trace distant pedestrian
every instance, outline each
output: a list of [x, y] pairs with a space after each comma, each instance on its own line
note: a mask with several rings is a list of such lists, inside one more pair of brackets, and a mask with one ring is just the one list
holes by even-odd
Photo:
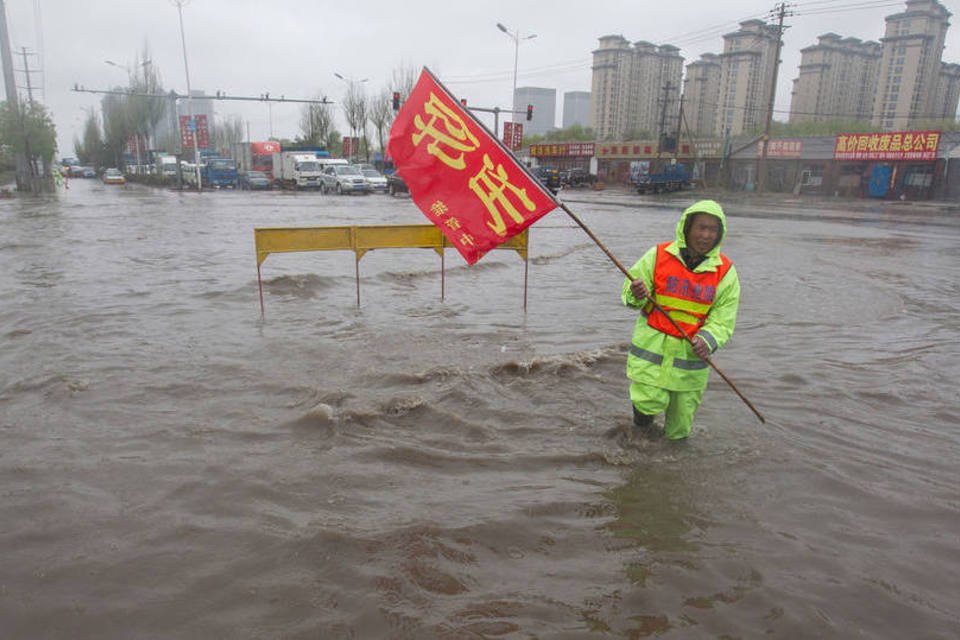
[[[676, 440], [688, 437], [709, 378], [709, 368], [704, 359], [724, 345], [733, 334], [740, 299], [740, 286], [737, 272], [731, 261], [719, 250], [726, 233], [725, 215], [720, 205], [712, 200], [701, 200], [683, 211], [676, 228], [676, 240], [651, 247], [629, 271], [635, 279], [626, 279], [622, 288], [622, 300], [625, 305], [641, 309], [634, 330], [627, 360], [634, 425], [639, 429], [651, 428], [655, 414], [665, 413], [664, 431], [668, 439]], [[648, 299], [651, 294], [656, 302], [692, 340], [693, 347]]]

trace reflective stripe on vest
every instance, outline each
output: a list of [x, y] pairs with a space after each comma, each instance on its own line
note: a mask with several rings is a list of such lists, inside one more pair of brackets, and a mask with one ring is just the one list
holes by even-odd
[[[671, 243], [666, 242], [657, 246], [657, 254], [654, 269], [653, 288], [655, 301], [681, 328], [690, 337], [694, 336], [705, 321], [710, 308], [714, 301], [719, 284], [733, 264], [724, 254], [720, 254], [721, 263], [715, 271], [694, 272], [687, 269], [680, 258], [665, 251]], [[682, 337], [670, 321], [648, 303], [645, 307], [648, 315], [647, 320], [649, 326], [662, 332], [677, 337]]]
[[[629, 354], [658, 366], [662, 365], [663, 361], [663, 356], [650, 351], [643, 349], [631, 344]], [[678, 358], [673, 358], [673, 367], [686, 370], [697, 370], [706, 368], [708, 366], [706, 362], [700, 359], [694, 360], [689, 360]]]

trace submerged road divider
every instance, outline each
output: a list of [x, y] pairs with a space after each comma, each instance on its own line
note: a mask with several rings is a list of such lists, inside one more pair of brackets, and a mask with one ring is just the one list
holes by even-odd
[[[441, 262], [441, 301], [445, 295], [445, 272], [444, 249], [453, 247], [437, 226], [430, 224], [416, 225], [389, 225], [265, 228], [254, 228], [261, 319], [264, 315], [264, 304], [261, 274], [261, 264], [272, 253], [344, 250], [352, 250], [355, 255], [357, 305], [360, 306], [360, 283], [359, 262], [366, 252], [376, 249], [421, 248], [431, 249], [439, 254]], [[523, 307], [525, 312], [527, 307], [528, 257], [528, 228], [495, 248], [516, 251], [524, 262], [524, 288]]]

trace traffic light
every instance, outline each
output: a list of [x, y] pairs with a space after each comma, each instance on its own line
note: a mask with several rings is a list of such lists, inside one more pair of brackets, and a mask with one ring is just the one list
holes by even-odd
[[392, 106], [394, 111], [398, 111], [400, 107], [400, 93], [395, 91], [392, 95]]
[[532, 103], [527, 105], [526, 115], [526, 119], [527, 121], [531, 121], [532, 120], [533, 112], [533, 107]]

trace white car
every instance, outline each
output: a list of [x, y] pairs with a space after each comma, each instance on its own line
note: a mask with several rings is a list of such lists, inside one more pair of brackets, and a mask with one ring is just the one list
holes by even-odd
[[321, 174], [321, 190], [325, 193], [334, 192], [338, 194], [353, 193], [361, 193], [366, 194], [370, 192], [370, 188], [359, 168], [353, 165], [344, 165], [339, 164], [326, 166]]
[[386, 193], [388, 185], [387, 184], [387, 178], [375, 169], [360, 169], [369, 187], [372, 192]]

